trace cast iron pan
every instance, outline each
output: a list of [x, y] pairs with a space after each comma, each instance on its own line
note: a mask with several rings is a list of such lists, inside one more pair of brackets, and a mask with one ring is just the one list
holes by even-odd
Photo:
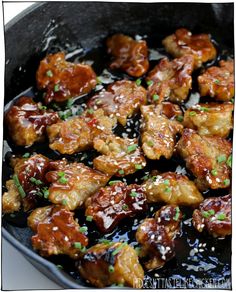
[[[24, 12], [13, 20], [6, 26], [5, 35], [6, 56], [5, 77], [5, 104], [7, 109], [14, 98], [23, 94], [32, 96], [36, 99], [40, 99], [40, 95], [37, 91], [35, 85], [35, 73], [41, 59], [48, 53], [66, 50], [71, 56], [70, 60], [93, 61], [93, 66], [97, 74], [101, 74], [104, 68], [108, 68], [109, 60], [105, 52], [104, 41], [109, 34], [120, 32], [134, 36], [139, 35], [146, 39], [150, 48], [158, 48], [158, 52], [167, 55], [161, 46], [161, 39], [181, 27], [185, 27], [196, 33], [206, 32], [212, 35], [218, 50], [218, 60], [230, 55], [232, 56], [234, 44], [233, 35], [233, 4], [161, 3], [120, 3], [76, 2], [43, 2], [35, 5]], [[205, 234], [199, 235], [193, 228], [188, 220], [191, 216], [191, 210], [182, 208], [187, 218], [182, 227], [182, 233], [176, 240], [176, 258], [167, 263], [164, 268], [153, 272], [146, 273], [144, 288], [231, 288], [231, 239], [216, 240]], [[30, 239], [32, 233], [26, 226], [26, 216], [20, 212], [15, 217], [4, 216], [2, 221], [3, 227], [2, 232], [4, 237], [23, 254], [35, 267], [64, 288], [74, 288], [89, 287], [87, 283], [81, 280], [75, 268], [73, 261], [64, 256], [52, 257], [48, 260], [41, 257], [32, 250]], [[12, 173], [8, 163], [12, 153], [21, 154], [34, 151], [45, 155], [53, 159], [57, 159], [63, 157], [48, 148], [48, 144], [35, 145], [27, 149], [14, 146], [4, 130], [3, 185]], [[125, 220], [111, 233], [105, 237], [113, 240], [125, 240], [135, 247], [137, 243], [133, 238], [138, 225], [143, 218], [152, 216], [160, 205], [150, 206], [149, 211], [141, 216]], [[163, 159], [157, 162], [149, 162], [145, 170], [126, 178], [128, 183], [135, 182], [140, 183], [145, 172], [154, 169], [165, 171], [185, 170], [183, 161], [174, 158], [169, 161]], [[114, 132], [119, 135], [125, 132], [131, 137], [138, 134], [139, 116], [136, 116], [130, 132], [127, 128], [117, 127]], [[91, 223], [86, 223], [89, 231], [90, 245], [95, 244], [99, 239], [104, 237]], [[94, 151], [89, 151], [83, 162], [89, 166], [93, 157], [98, 154]], [[128, 76], [115, 72], [107, 79], [118, 80]], [[76, 212], [75, 216], [79, 218], [80, 224], [85, 224], [83, 210]], [[79, 161], [84, 154], [80, 153], [67, 157], [71, 161]], [[89, 96], [84, 96], [76, 102], [77, 110]], [[216, 195], [224, 195], [225, 191], [219, 192], [206, 192], [205, 197]], [[155, 56], [151, 63], [151, 67], [156, 64], [159, 57], [155, 52]], [[192, 94], [196, 94], [197, 88], [194, 80]], [[200, 252], [194, 253], [194, 248], [198, 248]], [[214, 62], [205, 65], [211, 66]], [[161, 278], [165, 281], [156, 281]], [[190, 178], [192, 174], [186, 173]], [[59, 264], [63, 269], [58, 268]]]

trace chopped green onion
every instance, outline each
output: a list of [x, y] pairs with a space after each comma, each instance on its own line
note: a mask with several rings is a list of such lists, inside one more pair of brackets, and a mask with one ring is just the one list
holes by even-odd
[[53, 77], [53, 74], [51, 70], [48, 70], [46, 73], [47, 76], [49, 77]]
[[159, 95], [155, 94], [153, 96], [153, 100], [155, 101], [159, 100]]
[[232, 156], [231, 154], [228, 158], [226, 163], [228, 167], [232, 168]]
[[60, 177], [61, 177], [65, 176], [65, 172], [60, 171], [56, 174]]
[[62, 265], [58, 265], [56, 266], [60, 269], [63, 269], [63, 266]]
[[233, 105], [234, 103], [234, 99], [233, 98], [230, 100]]
[[143, 168], [141, 164], [135, 164], [135, 169], [137, 170], [141, 170]]
[[147, 140], [147, 145], [151, 147], [154, 146], [154, 142], [150, 140], [148, 142]]
[[195, 116], [196, 114], [196, 112], [194, 111], [190, 111], [189, 114], [189, 116]]
[[209, 111], [209, 108], [205, 107], [200, 107], [200, 110], [205, 112]]
[[30, 157], [30, 153], [26, 153], [21, 157], [25, 158], [29, 158]]
[[95, 111], [91, 108], [89, 109], [87, 109], [87, 111], [89, 114], [93, 114], [94, 112]]
[[113, 243], [109, 240], [107, 239], [99, 239], [99, 243], [108, 244], [109, 244], [109, 245]]
[[66, 106], [67, 108], [71, 108], [74, 102], [74, 99], [70, 98], [71, 99], [68, 99]]
[[140, 80], [142, 79], [138, 79], [134, 82], [136, 82], [136, 85], [140, 86], [142, 81]]
[[102, 84], [102, 82], [100, 78], [100, 77], [97, 76], [96, 80], [97, 82], [97, 84]]
[[122, 207], [123, 210], [126, 211], [130, 208], [129, 207], [127, 204], [124, 204]]
[[127, 245], [127, 243], [123, 243], [117, 247], [112, 253], [113, 257], [114, 256], [119, 253], [122, 248]]
[[139, 194], [137, 192], [133, 191], [129, 194], [131, 197], [137, 197]]
[[19, 193], [23, 199], [26, 195], [26, 194], [21, 184], [20, 183], [18, 176], [15, 174], [13, 176], [13, 180], [15, 185], [19, 192]]
[[108, 184], [111, 186], [117, 183], [120, 183], [122, 181], [118, 180], [112, 180], [114, 181], [110, 181]]
[[170, 183], [169, 179], [165, 179], [163, 183], [165, 184], [163, 185], [169, 185]]
[[68, 179], [64, 177], [60, 177], [58, 181], [62, 184], [66, 184], [68, 181]]
[[217, 162], [220, 163], [225, 162], [227, 159], [226, 155], [224, 154], [217, 157]]
[[211, 174], [214, 176], [216, 176], [218, 173], [216, 169], [212, 169], [214, 170], [211, 170]]
[[86, 216], [86, 221], [90, 222], [94, 219], [93, 218], [92, 216]]
[[109, 273], [113, 273], [115, 269], [114, 268], [112, 265], [109, 265], [108, 269]]
[[38, 108], [41, 110], [47, 110], [47, 107], [42, 105], [38, 105]]
[[203, 217], [208, 218], [216, 213], [215, 212], [213, 209], [211, 209], [207, 211], [203, 211], [202, 213]]
[[217, 84], [220, 84], [220, 80], [216, 79], [215, 80], [214, 82]]
[[78, 249], [82, 252], [85, 252], [86, 251], [86, 247], [84, 246], [79, 242], [75, 242], [74, 245], [74, 247]]
[[121, 169], [117, 172], [121, 175], [125, 174], [124, 173], [124, 171], [125, 170]]
[[140, 247], [136, 247], [135, 250], [138, 256], [140, 255], [141, 249]]
[[58, 92], [60, 89], [60, 85], [59, 84], [55, 84], [54, 88], [54, 92]]
[[147, 175], [144, 176], [140, 179], [144, 180], [148, 180], [149, 176]]
[[178, 220], [180, 215], [180, 211], [179, 207], [177, 207], [175, 208], [176, 212], [173, 218], [173, 220], [177, 221]]
[[32, 177], [28, 180], [30, 180], [30, 182], [38, 186], [38, 185], [42, 185], [44, 183], [40, 180], [36, 179], [33, 177]]
[[153, 85], [153, 81], [152, 80], [148, 80], [147, 82], [146, 80], [147, 85], [149, 86]]
[[47, 199], [49, 196], [49, 191], [46, 187], [42, 189], [43, 194], [45, 199]]
[[185, 118], [181, 115], [179, 115], [176, 117], [177, 121], [182, 122], [184, 119]]
[[131, 144], [133, 145], [129, 145], [127, 148], [127, 152], [129, 153], [134, 151], [134, 149], [135, 151], [138, 146], [138, 144]]
[[67, 205], [67, 201], [68, 200], [64, 199], [62, 200], [62, 204], [66, 206]]
[[168, 193], [172, 190], [171, 189], [170, 187], [166, 187], [165, 192], [169, 192]]
[[84, 227], [80, 227], [79, 230], [81, 233], [86, 233], [88, 230], [87, 226], [82, 226]]
[[218, 220], [222, 221], [226, 219], [226, 215], [223, 213], [221, 213], [217, 215], [216, 218]]
[[62, 120], [66, 120], [68, 118], [73, 115], [72, 110], [70, 109], [65, 111], [60, 111], [58, 112], [59, 116]]
[[224, 185], [228, 186], [229, 184], [230, 186], [230, 179], [225, 179], [224, 181]]

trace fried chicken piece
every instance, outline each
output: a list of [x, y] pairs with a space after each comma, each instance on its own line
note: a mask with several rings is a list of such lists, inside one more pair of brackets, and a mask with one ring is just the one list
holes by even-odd
[[199, 104], [190, 108], [185, 112], [184, 117], [183, 125], [188, 128], [194, 129], [201, 135], [214, 136], [218, 136], [223, 138], [227, 138], [230, 132], [233, 127], [233, 117], [232, 113], [234, 108], [233, 104], [228, 104], [224, 103], [224, 104], [211, 103], [209, 104]]
[[147, 46], [146, 41], [142, 40], [137, 41], [130, 37], [122, 34], [115, 34], [107, 39], [106, 46], [107, 44], [107, 49], [108, 53], [112, 55], [113, 61], [110, 66], [111, 69], [120, 69], [125, 72], [134, 77], [139, 77], [146, 73], [149, 67], [148, 54], [148, 50]]
[[97, 244], [87, 250], [83, 257], [79, 262], [78, 269], [81, 276], [95, 287], [101, 288], [115, 284], [127, 286], [135, 288], [141, 288], [140, 282], [142, 282], [144, 277], [144, 272], [142, 267], [139, 263], [138, 257], [136, 252], [134, 248], [125, 243], [117, 242], [111, 242], [109, 243], [103, 243]]
[[134, 173], [138, 170], [143, 169], [146, 165], [146, 161], [142, 153], [141, 149], [138, 145], [138, 139], [124, 139], [114, 135], [108, 136], [103, 138], [105, 139], [95, 138], [94, 141], [94, 148], [103, 155], [96, 157], [93, 161], [94, 168], [99, 170], [112, 176], [115, 175], [121, 177]]
[[178, 174], [173, 172], [168, 172], [156, 175], [150, 178], [142, 184], [149, 203], [162, 202], [169, 204], [173, 204], [187, 206], [195, 207], [199, 205], [203, 201], [203, 197], [193, 182], [188, 179], [185, 175]]
[[102, 108], [95, 111], [88, 110], [81, 116], [72, 118], [68, 120], [59, 122], [47, 128], [47, 132], [49, 139], [49, 147], [54, 150], [58, 151], [62, 154], [71, 154], [82, 151], [86, 150], [91, 149], [93, 145], [93, 141], [95, 137], [100, 137], [108, 135], [112, 133], [112, 129], [116, 123], [116, 119], [105, 116]]
[[50, 103], [51, 101], [62, 102], [74, 97], [84, 94], [88, 93], [97, 85], [96, 75], [91, 66], [82, 64], [77, 64], [65, 61], [65, 52], [60, 52], [55, 54], [49, 54], [41, 61], [38, 69], [36, 75], [38, 89], [43, 90], [45, 93], [44, 99], [46, 103]]
[[116, 116], [118, 121], [121, 125], [125, 126], [128, 118], [132, 116], [139, 111], [141, 105], [146, 104], [147, 100], [147, 93], [145, 88], [141, 86], [138, 86], [135, 82], [127, 80], [121, 80], [109, 85], [106, 91], [102, 91], [98, 94], [92, 97], [87, 104], [89, 108], [93, 108], [95, 110], [99, 108], [103, 109], [105, 114], [109, 116]]
[[127, 218], [143, 212], [147, 209], [146, 199], [143, 188], [135, 184], [127, 185], [122, 182], [118, 182], [108, 186], [102, 188], [95, 194], [86, 201], [86, 206], [87, 206], [85, 214], [87, 216], [91, 216], [93, 220], [101, 232], [105, 232], [104, 233], [112, 231], [117, 224], [124, 218]]
[[182, 219], [182, 214], [178, 207], [174, 205], [166, 205], [156, 212], [155, 218], [148, 218], [144, 220], [138, 228], [136, 235], [136, 240], [141, 244], [141, 248], [140, 257], [145, 259], [144, 264], [147, 270], [150, 270], [160, 268], [164, 266], [166, 262], [173, 258], [175, 255], [175, 248], [174, 239], [178, 232], [179, 232], [181, 219]]
[[19, 211], [21, 206], [21, 198], [17, 188], [16, 188], [15, 184], [13, 180], [9, 180], [6, 182], [7, 192], [4, 192], [3, 196], [2, 197], [2, 209], [3, 213], [12, 213], [16, 211]]
[[175, 59], [169, 62], [168, 58], [163, 58], [149, 73], [146, 79], [150, 84], [148, 88], [148, 98], [151, 103], [160, 103], [164, 100], [167, 99], [171, 101], [180, 103], [186, 100], [192, 85], [192, 79], [191, 75], [193, 70], [194, 60], [193, 56], [187, 55]]
[[46, 178], [49, 183], [51, 183], [49, 189], [49, 199], [52, 203], [66, 205], [69, 210], [73, 210], [83, 205], [83, 204], [88, 197], [92, 195], [96, 192], [107, 183], [110, 178], [110, 176], [100, 172], [92, 169], [88, 167], [82, 163], [69, 163], [65, 160], [50, 162], [50, 171], [46, 174]]
[[31, 239], [33, 248], [38, 251], [42, 256], [47, 257], [52, 255], [56, 255], [63, 254], [67, 255], [74, 259], [76, 259], [81, 256], [85, 249], [88, 244], [88, 239], [84, 233], [80, 230], [80, 225], [75, 221], [73, 217], [73, 213], [69, 211], [66, 207], [60, 206], [53, 205], [39, 208], [38, 208], [33, 211], [28, 218], [28, 224], [36, 234]]
[[181, 57], [187, 55], [192, 55], [194, 58], [194, 69], [201, 67], [203, 63], [215, 59], [217, 54], [216, 50], [208, 34], [198, 34], [192, 35], [191, 32], [184, 28], [179, 28], [175, 33], [171, 35], [166, 37], [162, 42], [166, 50], [170, 54], [175, 57]]
[[222, 197], [213, 197], [205, 199], [200, 205], [198, 209], [194, 210], [193, 215], [193, 226], [201, 233], [205, 228], [208, 233], [215, 237], [223, 238], [228, 235], [231, 235], [232, 230], [231, 225], [231, 195], [227, 195]]
[[14, 143], [19, 146], [30, 146], [36, 142], [40, 142], [44, 140], [46, 130], [46, 126], [51, 125], [57, 122], [59, 119], [59, 115], [51, 110], [45, 110], [41, 103], [34, 102], [32, 98], [26, 96], [22, 96], [12, 105], [7, 113], [6, 112], [5, 119], [6, 125], [8, 129], [9, 134]]
[[[38, 203], [39, 198], [43, 195], [41, 190], [46, 184], [45, 178], [45, 174], [48, 170], [49, 164], [49, 159], [41, 154], [37, 154], [27, 158], [13, 158], [11, 162], [14, 170], [13, 180], [10, 180], [6, 188], [9, 188], [8, 195], [4, 198], [7, 200], [15, 198], [14, 200], [18, 210], [22, 203], [24, 211], [26, 212], [34, 208]], [[22, 189], [21, 190], [21, 195], [20, 193], [18, 188]], [[16, 207], [14, 207], [16, 212]], [[13, 183], [15, 186], [14, 188]]]
[[144, 106], [141, 107], [142, 119], [141, 130], [142, 148], [146, 156], [150, 159], [160, 159], [161, 156], [163, 156], [167, 159], [171, 158], [173, 153], [176, 141], [176, 134], [181, 133], [184, 127], [178, 121], [168, 119], [163, 113], [162, 115], [163, 105], [161, 104], [156, 106], [152, 105]]
[[193, 130], [189, 129], [185, 129], [181, 138], [177, 144], [176, 148], [177, 152], [186, 162], [186, 166], [193, 174], [197, 178], [195, 182], [197, 186], [200, 190], [205, 190], [209, 188], [213, 189], [224, 188], [228, 188], [231, 175], [230, 162], [231, 158], [232, 146], [231, 142], [227, 140], [216, 136], [212, 137], [203, 136], [198, 134]]
[[230, 101], [234, 96], [234, 60], [226, 60], [228, 61], [221, 60], [219, 63], [219, 67], [213, 66], [207, 69], [202, 75], [198, 76], [199, 89], [201, 96], [209, 96], [214, 98], [219, 101]]

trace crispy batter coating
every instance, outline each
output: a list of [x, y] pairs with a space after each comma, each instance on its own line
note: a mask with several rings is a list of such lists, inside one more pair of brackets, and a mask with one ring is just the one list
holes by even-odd
[[219, 63], [219, 67], [213, 66], [207, 69], [202, 75], [198, 76], [199, 89], [201, 96], [209, 96], [214, 98], [219, 101], [230, 101], [234, 96], [234, 60], [226, 60], [228, 61], [221, 60]]
[[69, 163], [65, 160], [50, 162], [50, 168], [53, 169], [46, 174], [46, 178], [49, 183], [51, 183], [49, 189], [49, 199], [52, 203], [66, 205], [68, 209], [73, 210], [83, 205], [83, 204], [87, 198], [97, 192], [101, 187], [105, 186], [108, 181], [111, 177], [98, 171], [94, 170], [87, 166], [82, 163]]
[[57, 122], [59, 119], [59, 115], [51, 110], [47, 110], [43, 109], [41, 103], [37, 103], [33, 101], [31, 97], [22, 96], [12, 105], [8, 111], [5, 116], [5, 121], [11, 138], [16, 145], [21, 146], [30, 146], [36, 142], [40, 142], [45, 139], [46, 126], [51, 125]]
[[192, 84], [192, 79], [191, 75], [193, 70], [194, 60], [193, 56], [187, 55], [175, 59], [169, 62], [168, 58], [163, 58], [149, 73], [147, 77], [147, 81], [151, 83], [148, 88], [148, 98], [151, 103], [159, 103], [166, 99], [167, 99], [173, 102], [181, 102], [185, 101], [191, 88]]
[[230, 183], [229, 182], [231, 175], [231, 168], [229, 165], [229, 161], [231, 156], [232, 148], [232, 144], [225, 139], [215, 136], [214, 137], [202, 136], [198, 134], [193, 130], [189, 129], [185, 129], [181, 138], [176, 146], [177, 152], [186, 162], [186, 166], [193, 174], [197, 178], [195, 182], [200, 190], [205, 190], [209, 188], [213, 189], [224, 188], [228, 188]]
[[110, 232], [123, 218], [127, 218], [146, 211], [147, 206], [146, 202], [146, 198], [142, 187], [135, 184], [127, 185], [122, 182], [118, 182], [110, 186], [102, 188], [95, 194], [86, 201], [86, 206], [87, 206], [85, 214], [87, 216], [92, 216], [93, 220], [96, 224], [101, 232]]
[[96, 157], [93, 161], [94, 168], [99, 170], [110, 175], [115, 175], [121, 177], [134, 173], [138, 170], [143, 169], [146, 165], [146, 161], [142, 153], [141, 149], [138, 145], [138, 140], [136, 139], [121, 138], [114, 135], [108, 136], [103, 138], [94, 138], [94, 148], [103, 155]]
[[33, 211], [28, 218], [28, 225], [32, 228], [36, 235], [32, 236], [32, 244], [34, 249], [38, 250], [41, 255], [45, 257], [49, 256], [54, 255], [64, 254], [69, 256], [74, 259], [76, 259], [81, 256], [84, 247], [88, 246], [88, 239], [84, 233], [80, 231], [80, 225], [75, 221], [73, 217], [73, 213], [69, 211], [66, 207], [60, 206], [53, 205], [39, 208], [38, 208]]
[[96, 287], [100, 288], [112, 285], [112, 284], [121, 285], [127, 286], [135, 288], [141, 288], [141, 283], [144, 277], [144, 272], [139, 262], [137, 254], [133, 247], [132, 247], [127, 244], [119, 242], [114, 243], [113, 242], [104, 244], [106, 243], [97, 244], [92, 247], [85, 253], [83, 257], [79, 262], [78, 269], [81, 276], [92, 284]]
[[232, 230], [231, 225], [232, 224], [231, 219], [231, 195], [227, 195], [222, 197], [213, 197], [205, 199], [200, 205], [198, 209], [194, 210], [193, 215], [193, 226], [201, 233], [205, 228], [208, 233], [215, 237], [223, 238], [228, 235], [231, 235]]
[[7, 192], [4, 192], [4, 193], [2, 197], [2, 209], [3, 213], [12, 213], [16, 211], [19, 211], [21, 206], [21, 198], [19, 193], [17, 189], [13, 180], [9, 180], [6, 182]]
[[148, 54], [148, 50], [147, 46], [146, 41], [142, 40], [137, 41], [130, 37], [122, 34], [115, 34], [107, 39], [107, 52], [113, 56], [113, 61], [110, 65], [110, 68], [115, 69], [120, 69], [125, 72], [134, 77], [139, 77], [146, 73], [149, 67]]
[[176, 134], [181, 133], [184, 127], [178, 121], [168, 119], [165, 115], [162, 114], [163, 105], [162, 104], [155, 106], [156, 105], [141, 106], [142, 119], [141, 132], [142, 144], [142, 148], [146, 156], [150, 159], [160, 159], [161, 155], [168, 159], [172, 156], [174, 149], [176, 141]]
[[49, 166], [49, 159], [41, 154], [36, 154], [28, 158], [13, 158], [11, 162], [14, 169], [14, 174], [18, 177], [19, 182], [23, 189], [25, 194], [25, 197], [21, 199], [23, 206], [24, 211], [28, 211], [34, 208], [38, 204], [38, 199], [42, 196], [41, 189], [46, 183], [45, 179], [45, 175], [48, 170]]
[[166, 205], [156, 212], [155, 218], [147, 218], [140, 224], [136, 233], [136, 237], [137, 241], [141, 244], [141, 248], [140, 257], [144, 259], [144, 264], [147, 270], [150, 270], [163, 267], [166, 262], [171, 259], [175, 256], [174, 246], [174, 239], [178, 232], [179, 232], [181, 219], [182, 219], [182, 214], [178, 207], [174, 205]]
[[177, 29], [175, 33], [171, 35], [166, 37], [162, 42], [167, 52], [176, 57], [180, 57], [186, 55], [192, 55], [194, 58], [194, 67], [197, 68], [201, 67], [203, 63], [215, 59], [217, 53], [215, 48], [208, 34], [200, 34], [192, 35], [192, 33], [184, 28], [180, 28], [182, 29]]
[[141, 86], [138, 86], [135, 82], [127, 80], [121, 80], [109, 85], [106, 91], [102, 91], [98, 94], [94, 96], [90, 99], [88, 103], [88, 107], [94, 109], [102, 108], [105, 114], [109, 116], [116, 116], [118, 121], [121, 125], [125, 126], [128, 118], [132, 116], [139, 111], [141, 105], [146, 104], [147, 100], [147, 93], [145, 88]]
[[234, 108], [233, 104], [228, 104], [224, 103], [224, 104], [211, 103], [209, 104], [199, 104], [190, 108], [186, 111], [184, 115], [184, 119], [183, 123], [185, 127], [193, 129], [197, 131], [201, 135], [214, 136], [218, 136], [223, 138], [227, 138], [230, 132], [233, 127], [233, 117], [232, 113]]
[[65, 52], [59, 52], [59, 53], [47, 55], [40, 63], [39, 67], [36, 74], [37, 83], [38, 89], [45, 91], [45, 95], [44, 98], [46, 103], [50, 103], [51, 101], [62, 102], [69, 99], [83, 94], [88, 93], [96, 86], [96, 75], [91, 66], [82, 64], [77, 64], [65, 61]]
[[162, 202], [169, 204], [173, 204], [180, 205], [195, 207], [199, 205], [203, 201], [203, 197], [193, 182], [188, 179], [185, 175], [178, 174], [173, 172], [168, 172], [157, 175], [150, 178], [142, 184], [149, 203]]
[[95, 137], [101, 137], [112, 133], [112, 129], [116, 123], [116, 119], [105, 116], [102, 109], [97, 109], [99, 110], [93, 111], [87, 110], [82, 116], [78, 117], [74, 117], [68, 120], [59, 122], [47, 128], [47, 132], [49, 139], [49, 146], [51, 149], [59, 151], [62, 154], [73, 154], [73, 153], [90, 149], [93, 145], [93, 141]]

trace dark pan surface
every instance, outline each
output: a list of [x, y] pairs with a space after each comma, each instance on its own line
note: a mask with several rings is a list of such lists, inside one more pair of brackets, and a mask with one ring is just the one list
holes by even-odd
[[[35, 88], [35, 74], [39, 61], [48, 53], [64, 50], [72, 54], [71, 61], [80, 60], [94, 61], [93, 66], [98, 75], [102, 74], [103, 69], [108, 67], [108, 61], [103, 44], [105, 38], [110, 34], [117, 32], [129, 33], [133, 36], [138, 34], [146, 38], [149, 48], [154, 49], [155, 60], [151, 61], [151, 66], [157, 63], [159, 57], [156, 52], [167, 55], [161, 46], [161, 39], [178, 28], [184, 26], [195, 32], [210, 32], [214, 38], [218, 51], [218, 60], [233, 53], [233, 4], [178, 4], [166, 3], [147, 4], [125, 3], [54, 3], [39, 4], [32, 11], [8, 26], [6, 30], [6, 88], [5, 103], [7, 108], [14, 97], [24, 94], [40, 99], [40, 95]], [[224, 240], [216, 240], [204, 234], [199, 234], [193, 229], [189, 220], [192, 210], [182, 208], [186, 215], [181, 234], [176, 240], [176, 258], [167, 263], [164, 268], [146, 274], [144, 288], [231, 288], [231, 237]], [[39, 257], [32, 250], [30, 242], [31, 231], [26, 227], [25, 214], [19, 213], [15, 217], [7, 216], [3, 217], [4, 236], [25, 254], [30, 261], [40, 270], [53, 278], [57, 282], [66, 288], [74, 288], [88, 285], [79, 278], [73, 261], [63, 256], [49, 258], [52, 263], [63, 266], [63, 273], [58, 267]], [[41, 153], [53, 159], [62, 158], [59, 154], [49, 149], [47, 144], [35, 145], [27, 149], [13, 146], [6, 132], [4, 135], [3, 186], [10, 175], [9, 159], [13, 152], [18, 155], [27, 152], [34, 152]], [[134, 234], [141, 220], [147, 217], [151, 217], [160, 205], [150, 206], [148, 212], [142, 216], [125, 220], [111, 233], [106, 235], [107, 239], [120, 240], [125, 240], [135, 247], [137, 243], [134, 239]], [[175, 171], [178, 166], [178, 171], [185, 171], [183, 160], [172, 159], [168, 161], [164, 159], [157, 162], [149, 161], [148, 165], [144, 170], [126, 178], [128, 183], [134, 182], [141, 183], [146, 172], [155, 169], [162, 171]], [[84, 211], [80, 210], [75, 213], [81, 225], [86, 224], [89, 231], [90, 245], [95, 244], [99, 239], [105, 237], [90, 223], [85, 222]], [[118, 136], [125, 132], [131, 137], [139, 134], [139, 115], [126, 128], [118, 127], [114, 131]], [[98, 154], [94, 151], [68, 156], [63, 156], [72, 161], [81, 161], [90, 166], [93, 158]], [[111, 71], [106, 81], [110, 81], [129, 77]], [[75, 111], [77, 111], [90, 96], [85, 96], [76, 101]], [[223, 191], [219, 192], [208, 192], [204, 196], [223, 195]], [[190, 98], [196, 94], [197, 89], [195, 83]]]

